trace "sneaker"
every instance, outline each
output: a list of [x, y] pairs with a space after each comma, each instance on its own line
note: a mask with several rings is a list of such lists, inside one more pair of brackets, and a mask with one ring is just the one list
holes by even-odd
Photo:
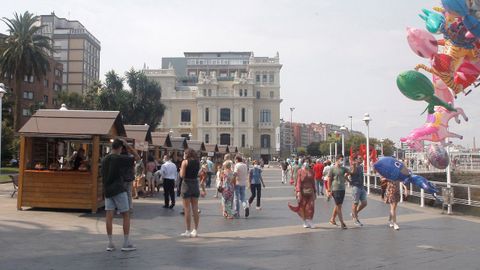
[[124, 245], [121, 249], [121, 251], [125, 251], [129, 252], [127, 251], [132, 251], [136, 250], [136, 247], [132, 244], [127, 244], [129, 245]]
[[245, 210], [245, 217], [248, 217], [249, 215], [249, 207], [246, 207]]
[[258, 207], [257, 205], [256, 210], [260, 210], [258, 211], [262, 210], [262, 207]]
[[165, 209], [170, 207], [168, 205], [164, 205], [163, 208], [165, 208]]
[[394, 227], [394, 223], [390, 221], [389, 222], [389, 226], [390, 228]]
[[190, 234], [190, 237], [196, 238], [198, 234], [196, 229], [193, 229]]
[[303, 224], [304, 229], [305, 228], [309, 228], [309, 225], [307, 221], [305, 220]]
[[173, 204], [169, 206], [169, 209], [173, 209], [175, 205]]
[[393, 226], [394, 230], [399, 230], [400, 229], [398, 225], [399, 224], [393, 223]]
[[187, 230], [183, 233], [181, 233], [181, 236], [186, 237], [191, 237], [191, 232]]
[[107, 251], [111, 252], [115, 250], [115, 246], [112, 244], [108, 244], [106, 250]]
[[354, 220], [354, 225], [358, 226], [359, 227], [364, 225], [358, 220]]
[[309, 228], [313, 229], [317, 228], [316, 227], [312, 221], [311, 220], [307, 220], [307, 222], [309, 226]]

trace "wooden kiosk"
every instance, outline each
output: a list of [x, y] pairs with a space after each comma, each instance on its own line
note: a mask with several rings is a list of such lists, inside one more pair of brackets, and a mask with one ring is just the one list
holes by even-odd
[[134, 141], [134, 148], [139, 151], [140, 151], [144, 152], [149, 150], [149, 146], [152, 142], [152, 139], [151, 134], [149, 131], [149, 125], [144, 124], [146, 125], [124, 125], [125, 130], [127, 138], [133, 139]]
[[[31, 207], [77, 209], [86, 209], [96, 212], [98, 208], [103, 207], [104, 203], [102, 183], [100, 172], [101, 158], [108, 153], [111, 143], [111, 139], [118, 136], [124, 137], [126, 136], [120, 113], [116, 111], [100, 111], [64, 110], [38, 110], [19, 131], [20, 135], [20, 152], [19, 185], [17, 204], [19, 211], [24, 207]], [[78, 169], [71, 164], [77, 162], [77, 155], [80, 155]], [[85, 152], [83, 157], [78, 152]]]
[[169, 132], [151, 132], [152, 143], [149, 150], [153, 150], [153, 154], [156, 160], [160, 160], [162, 156], [166, 154], [167, 150], [168, 149], [172, 148], [172, 143], [170, 139], [170, 135]]
[[201, 157], [204, 152], [205, 154], [206, 150], [205, 145], [202, 141], [188, 140], [187, 143], [188, 148], [191, 149], [192, 149], [197, 152], [198, 156]]

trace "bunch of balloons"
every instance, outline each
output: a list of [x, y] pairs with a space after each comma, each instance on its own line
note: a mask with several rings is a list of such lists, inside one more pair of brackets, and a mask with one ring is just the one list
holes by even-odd
[[[400, 139], [414, 149], [418, 151], [423, 150], [423, 141], [429, 141], [435, 144], [427, 150], [427, 156], [431, 164], [438, 168], [445, 168], [448, 164], [449, 160], [444, 147], [447, 142], [447, 138], [463, 138], [463, 136], [449, 131], [449, 120], [454, 118], [456, 122], [460, 123], [459, 115], [466, 121], [469, 120], [462, 109], [454, 106], [454, 101], [458, 94], [463, 93], [466, 97], [477, 85], [475, 84], [480, 74], [480, 0], [442, 0], [442, 7], [436, 7], [431, 10], [423, 9], [420, 18], [425, 21], [426, 30], [421, 29], [407, 28], [407, 38], [409, 46], [417, 55], [430, 60], [430, 65], [420, 64], [416, 65], [414, 69], [399, 74], [397, 78], [397, 86], [404, 95], [413, 100], [422, 100], [428, 103], [426, 110], [428, 114], [425, 124], [421, 127], [412, 130], [409, 135]], [[418, 70], [424, 71], [431, 74], [431, 80]], [[442, 39], [436, 39], [433, 34], [441, 35]]]

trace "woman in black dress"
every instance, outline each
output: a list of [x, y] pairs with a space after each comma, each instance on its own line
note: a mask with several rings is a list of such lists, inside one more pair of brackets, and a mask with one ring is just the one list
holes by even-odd
[[[180, 176], [183, 180], [181, 186], [181, 195], [183, 199], [184, 214], [186, 227], [186, 231], [180, 235], [187, 237], [197, 237], [197, 232], [199, 221], [198, 205], [198, 201], [200, 194], [200, 190], [198, 176], [200, 168], [200, 163], [194, 150], [190, 149], [186, 149], [184, 155], [184, 159], [181, 165], [180, 170]], [[191, 217], [193, 213], [194, 224], [194, 228], [195, 229], [191, 230]]]

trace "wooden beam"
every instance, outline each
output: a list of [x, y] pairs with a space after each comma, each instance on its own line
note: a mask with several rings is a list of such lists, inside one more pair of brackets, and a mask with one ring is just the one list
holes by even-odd
[[99, 168], [100, 150], [100, 138], [97, 134], [93, 138], [93, 143], [92, 158], [91, 162], [92, 182], [92, 192], [91, 197], [92, 213], [96, 213], [98, 208], [97, 204], [98, 182], [99, 173], [98, 168]]
[[23, 190], [24, 172], [26, 165], [26, 139], [22, 134], [20, 137], [20, 156], [19, 173], [19, 177], [17, 199], [17, 210], [22, 210], [22, 202]]

